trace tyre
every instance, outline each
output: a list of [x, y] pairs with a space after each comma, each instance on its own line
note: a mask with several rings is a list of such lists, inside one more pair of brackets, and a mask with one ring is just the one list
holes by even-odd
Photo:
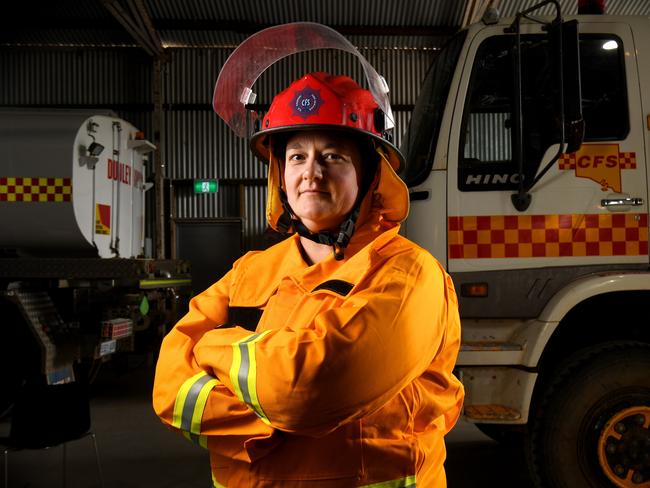
[[526, 442], [528, 460], [532, 478], [538, 487], [561, 488], [650, 487], [650, 345], [633, 342], [618, 342], [587, 349], [577, 354], [560, 368], [541, 396], [536, 414], [531, 417]]

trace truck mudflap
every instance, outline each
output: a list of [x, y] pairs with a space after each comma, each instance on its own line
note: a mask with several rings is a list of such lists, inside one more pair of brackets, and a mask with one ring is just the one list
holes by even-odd
[[73, 362], [80, 357], [79, 340], [80, 329], [73, 324], [66, 324], [61, 318], [51, 298], [45, 291], [10, 290], [5, 293], [6, 297], [16, 304], [25, 320], [35, 336], [42, 351], [42, 368], [47, 380], [48, 384], [55, 384], [66, 383], [74, 381]]

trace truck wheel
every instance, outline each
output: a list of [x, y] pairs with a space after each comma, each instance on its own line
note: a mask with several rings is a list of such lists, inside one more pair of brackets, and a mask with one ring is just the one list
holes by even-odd
[[636, 342], [617, 342], [590, 348], [579, 353], [556, 372], [556, 377], [547, 388], [541, 399], [536, 415], [531, 417], [527, 445], [527, 453], [532, 476], [537, 486], [554, 488], [597, 487], [646, 488], [650, 486], [650, 345]]

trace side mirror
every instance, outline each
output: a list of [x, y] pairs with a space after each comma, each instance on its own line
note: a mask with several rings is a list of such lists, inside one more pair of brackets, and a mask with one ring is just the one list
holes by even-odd
[[557, 58], [559, 62], [556, 63], [557, 79], [561, 79], [561, 90], [560, 97], [562, 106], [557, 107], [563, 111], [563, 141], [566, 145], [563, 153], [571, 153], [577, 151], [581, 146], [584, 136], [584, 120], [582, 114], [582, 106], [578, 25], [576, 20], [551, 24], [549, 31], [551, 43], [559, 54]]
[[[515, 118], [515, 160], [518, 166], [519, 186], [517, 193], [511, 195], [512, 204], [518, 211], [523, 212], [529, 207], [531, 200], [530, 190], [559, 159], [563, 153], [576, 152], [582, 144], [584, 133], [584, 123], [582, 115], [578, 21], [562, 22], [560, 3], [556, 0], [544, 0], [538, 4], [518, 13], [514, 23], [504, 31], [516, 33], [514, 72], [515, 94], [514, 114]], [[556, 127], [553, 143], [560, 143], [557, 153], [529, 182], [524, 182], [522, 123], [522, 96], [521, 49], [520, 24], [523, 17], [538, 22], [544, 23], [548, 31], [549, 51], [552, 60], [551, 64], [550, 95], [553, 101], [557, 101], [552, 111]], [[551, 22], [547, 23], [529, 16], [530, 13], [549, 4], [555, 5], [556, 15]]]

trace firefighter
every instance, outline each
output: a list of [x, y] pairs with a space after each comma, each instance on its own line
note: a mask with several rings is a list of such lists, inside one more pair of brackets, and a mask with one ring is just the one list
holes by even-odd
[[158, 360], [153, 395], [154, 409], [164, 422], [209, 451], [214, 487], [446, 487], [444, 437], [459, 417], [464, 391], [452, 372], [459, 348], [460, 330], [456, 296], [451, 278], [429, 253], [398, 234], [400, 223], [408, 215], [409, 191], [396, 173], [403, 161], [399, 150], [384, 137], [382, 114], [371, 93], [347, 77], [310, 72], [276, 96], [250, 143], [254, 153], [268, 164], [267, 221], [272, 228], [291, 236], [266, 250], [246, 253], [220, 281], [193, 299], [188, 314], [165, 336]]

